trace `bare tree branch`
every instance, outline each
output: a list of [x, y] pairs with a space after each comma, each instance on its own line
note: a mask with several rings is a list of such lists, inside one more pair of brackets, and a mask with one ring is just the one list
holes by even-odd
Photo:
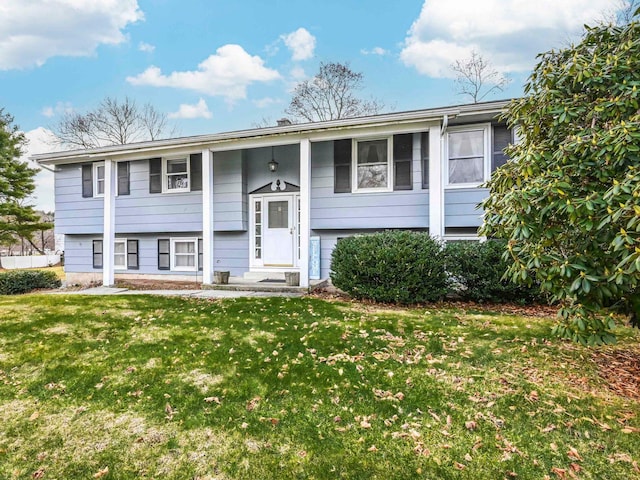
[[506, 87], [510, 83], [511, 79], [495, 70], [487, 59], [473, 50], [470, 58], [463, 60], [456, 60], [450, 67], [456, 74], [455, 85], [457, 94], [470, 97], [473, 103], [478, 103], [492, 93], [502, 92]]
[[68, 147], [91, 148], [100, 146], [125, 144], [148, 140], [155, 140], [168, 137], [175, 134], [175, 127], [171, 128], [168, 124], [166, 114], [160, 112], [149, 103], [140, 108], [135, 101], [127, 97], [121, 103], [117, 98], [105, 97], [95, 109], [85, 114], [73, 112], [65, 114], [53, 129], [58, 144]]
[[349, 64], [320, 62], [319, 72], [312, 79], [303, 81], [296, 86], [292, 99], [285, 113], [296, 119], [304, 121], [322, 121], [376, 114], [384, 108], [384, 104], [375, 99], [367, 100], [357, 97], [355, 93], [363, 88], [363, 74], [350, 69]]

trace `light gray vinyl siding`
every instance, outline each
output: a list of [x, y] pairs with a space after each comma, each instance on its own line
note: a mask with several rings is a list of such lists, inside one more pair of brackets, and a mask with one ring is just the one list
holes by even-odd
[[412, 176], [413, 190], [403, 190], [387, 192], [365, 193], [334, 193], [333, 141], [312, 143], [311, 156], [311, 229], [318, 230], [408, 228], [428, 228], [429, 200], [428, 190], [422, 190], [421, 177], [420, 142], [414, 142], [414, 159], [412, 163]]
[[[139, 269], [116, 269], [114, 273], [141, 274], [178, 275], [202, 277], [202, 272], [189, 272], [166, 270], [158, 270], [158, 239], [185, 238], [201, 238], [202, 234], [198, 232], [173, 232], [169, 233], [117, 235], [116, 238], [125, 238], [129, 240], [138, 240], [138, 254]], [[103, 269], [94, 269], [92, 260], [93, 246], [93, 240], [102, 240], [102, 235], [65, 235], [65, 272], [74, 273], [101, 272]]]
[[214, 231], [247, 231], [246, 184], [246, 177], [244, 165], [246, 161], [242, 150], [225, 152], [215, 152], [213, 158], [213, 205]]
[[103, 229], [103, 198], [82, 198], [82, 186], [81, 165], [63, 165], [57, 167], [54, 175], [55, 195], [55, 230], [57, 234], [80, 233], [101, 233]]
[[245, 272], [249, 271], [249, 232], [214, 232], [214, 270], [230, 271], [231, 276], [242, 276]]
[[[271, 147], [251, 149], [246, 151], [247, 165], [247, 183], [248, 193], [256, 190], [279, 179], [280, 181], [300, 186], [300, 155], [299, 144], [296, 144], [277, 146], [273, 148], [273, 153]], [[279, 164], [276, 172], [269, 172], [268, 165], [272, 158]]]
[[149, 164], [148, 160], [130, 162], [130, 195], [116, 196], [116, 234], [133, 233], [146, 233], [166, 231], [177, 232], [190, 232], [202, 230], [202, 191], [179, 193], [149, 193]]
[[483, 212], [478, 204], [487, 197], [489, 193], [488, 189], [476, 188], [469, 189], [457, 189], [445, 190], [445, 203], [444, 207], [445, 219], [445, 227], [479, 227], [482, 223], [482, 216]]

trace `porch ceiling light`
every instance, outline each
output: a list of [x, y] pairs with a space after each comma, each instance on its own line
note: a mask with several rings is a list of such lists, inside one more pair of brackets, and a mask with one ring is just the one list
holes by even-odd
[[271, 148], [272, 158], [270, 162], [268, 162], [268, 167], [270, 172], [276, 172], [278, 168], [279, 163], [275, 161], [274, 156], [274, 152], [273, 147]]

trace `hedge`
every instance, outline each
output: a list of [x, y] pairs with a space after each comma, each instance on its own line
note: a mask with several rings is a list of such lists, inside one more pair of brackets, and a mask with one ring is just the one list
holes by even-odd
[[44, 289], [57, 288], [61, 286], [61, 281], [53, 271], [27, 270], [15, 270], [2, 273], [0, 273], [0, 294], [6, 295], [26, 293], [38, 289]]

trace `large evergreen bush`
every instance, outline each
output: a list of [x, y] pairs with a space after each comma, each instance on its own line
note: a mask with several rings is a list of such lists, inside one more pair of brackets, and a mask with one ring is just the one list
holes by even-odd
[[441, 299], [447, 294], [448, 282], [442, 244], [432, 238], [428, 234], [408, 231], [384, 231], [386, 232], [344, 238], [338, 242], [332, 254], [331, 279], [334, 285], [355, 298], [368, 299], [388, 303], [410, 304], [436, 301]]
[[17, 270], [0, 273], [0, 294], [5, 295], [26, 293], [38, 289], [43, 289], [56, 288], [60, 287], [61, 283], [55, 272], [50, 271], [28, 270]]
[[480, 302], [493, 302], [500, 303], [507, 302], [530, 303], [540, 299], [540, 290], [537, 285], [529, 286], [514, 283], [510, 279], [502, 279], [510, 264], [503, 258], [506, 248], [506, 242], [501, 240], [490, 240], [485, 242], [469, 241], [462, 241], [448, 242], [445, 247], [446, 268], [457, 288], [457, 293], [462, 299]]

